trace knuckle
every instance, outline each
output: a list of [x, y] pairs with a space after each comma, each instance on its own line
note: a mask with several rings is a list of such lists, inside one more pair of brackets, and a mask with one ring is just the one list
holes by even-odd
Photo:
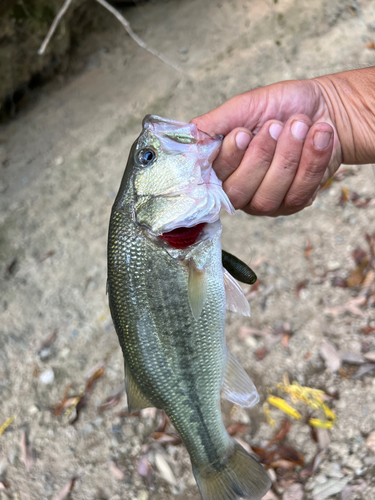
[[278, 207], [277, 203], [275, 203], [275, 201], [269, 199], [256, 197], [252, 200], [249, 205], [250, 209], [254, 212], [258, 214], [267, 215], [271, 215], [276, 211]]
[[309, 200], [309, 198], [306, 199], [306, 195], [302, 194], [295, 193], [291, 193], [286, 196], [286, 197], [283, 204], [286, 210], [291, 211], [292, 211], [292, 213], [302, 210], [307, 204]]

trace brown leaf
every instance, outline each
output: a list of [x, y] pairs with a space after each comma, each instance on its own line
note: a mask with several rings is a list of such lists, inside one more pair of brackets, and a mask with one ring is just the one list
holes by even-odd
[[291, 427], [291, 423], [289, 419], [284, 419], [280, 427], [276, 432], [274, 437], [268, 442], [267, 447], [277, 442], [284, 440], [288, 433]]
[[60, 491], [54, 498], [54, 500], [65, 500], [73, 489], [74, 488], [77, 477], [73, 477]]
[[375, 326], [365, 326], [361, 328], [361, 331], [367, 335], [373, 332], [375, 332]]
[[166, 411], [162, 410], [161, 415], [161, 420], [155, 432], [160, 432], [164, 433], [169, 423], [169, 418], [165, 412]]
[[349, 276], [346, 281], [347, 281], [348, 288], [349, 287], [355, 287], [359, 285], [363, 282], [364, 279], [366, 274], [365, 271], [368, 265], [368, 260], [366, 257], [357, 267], [356, 269], [352, 270]]
[[37, 352], [39, 352], [43, 349], [49, 347], [56, 339], [58, 330], [56, 329], [54, 329], [39, 345], [37, 349]]
[[373, 50], [375, 49], [375, 42], [373, 41], [369, 41], [365, 43], [365, 45], [368, 49]]
[[18, 260], [17, 257], [12, 257], [14, 258], [9, 259], [7, 263], [6, 264], [6, 270], [9, 276], [13, 276], [16, 273], [17, 269]]
[[306, 260], [309, 260], [311, 255], [312, 249], [313, 249], [310, 238], [308, 237], [306, 241], [304, 252], [304, 257], [305, 255]]
[[21, 435], [20, 448], [21, 446], [21, 458], [25, 466], [26, 471], [29, 472], [32, 468], [34, 464], [35, 458], [35, 452], [30, 443], [28, 436], [28, 431], [24, 430]]
[[86, 374], [87, 383], [86, 381], [85, 393], [90, 392], [93, 387], [95, 382], [99, 379], [103, 377], [105, 373], [105, 369], [103, 361], [98, 363]]
[[257, 349], [254, 354], [255, 354], [256, 359], [259, 361], [263, 360], [268, 353], [268, 351], [266, 347], [261, 347]]
[[342, 205], [346, 204], [349, 199], [349, 190], [346, 188], [342, 188], [339, 201], [338, 204], [342, 206]]
[[351, 254], [357, 266], [360, 266], [364, 260], [365, 261], [368, 262], [368, 256], [366, 251], [359, 247], [357, 247]]
[[332, 286], [336, 287], [347, 288], [348, 286], [347, 279], [342, 278], [338, 277], [333, 277], [332, 281], [331, 282]]
[[163, 432], [154, 432], [152, 436], [159, 444], [167, 444], [175, 446], [180, 444], [182, 443], [182, 439], [176, 434], [170, 434]]
[[248, 427], [248, 426], [249, 425], [238, 422], [234, 422], [236, 423], [233, 423], [227, 427], [227, 431], [230, 436], [234, 436], [236, 434], [244, 432]]
[[105, 399], [103, 403], [102, 404], [98, 406], [98, 411], [101, 412], [112, 408], [117, 405], [120, 401], [125, 389], [125, 385], [121, 383], [121, 386], [117, 388], [117, 390]]
[[280, 458], [294, 463], [295, 465], [302, 466], [304, 465], [304, 456], [299, 452], [292, 447], [292, 446], [279, 443], [277, 447], [277, 451], [276, 453]]

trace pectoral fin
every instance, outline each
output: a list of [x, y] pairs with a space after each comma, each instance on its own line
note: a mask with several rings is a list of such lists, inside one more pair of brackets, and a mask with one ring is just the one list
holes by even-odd
[[237, 405], [248, 408], [254, 406], [259, 400], [259, 396], [256, 387], [239, 362], [230, 352], [227, 347], [227, 359], [223, 385], [222, 388], [222, 396], [226, 398], [229, 401]]
[[190, 259], [189, 264], [188, 296], [190, 305], [194, 318], [198, 320], [200, 316], [203, 309], [204, 304], [206, 300], [207, 292], [207, 281], [206, 272], [204, 269], [200, 270], [196, 266], [193, 259]]
[[154, 405], [150, 403], [146, 397], [142, 393], [138, 387], [131, 374], [129, 369], [125, 363], [125, 386], [127, 395], [128, 409], [129, 414], [133, 413], [142, 409], [149, 407], [153, 407]]
[[223, 273], [225, 290], [226, 294], [226, 306], [228, 310], [250, 317], [251, 313], [250, 310], [250, 306], [240, 286], [237, 282], [229, 273], [224, 267], [223, 269]]

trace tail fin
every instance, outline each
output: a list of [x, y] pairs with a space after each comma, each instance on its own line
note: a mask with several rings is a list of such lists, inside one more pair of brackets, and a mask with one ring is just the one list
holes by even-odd
[[272, 483], [267, 473], [261, 464], [244, 450], [242, 446], [235, 442], [232, 451], [226, 462], [220, 470], [216, 470], [212, 467], [201, 470], [193, 466], [193, 471], [203, 500], [236, 500], [240, 498], [244, 498], [250, 500], [260, 500], [270, 488]]

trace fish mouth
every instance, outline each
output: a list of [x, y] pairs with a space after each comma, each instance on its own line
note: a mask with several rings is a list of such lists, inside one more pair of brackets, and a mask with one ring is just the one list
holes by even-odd
[[157, 237], [165, 241], [174, 248], [179, 249], [185, 248], [190, 246], [194, 244], [197, 240], [206, 223], [204, 222], [191, 227], [179, 227], [168, 232], [163, 233]]

